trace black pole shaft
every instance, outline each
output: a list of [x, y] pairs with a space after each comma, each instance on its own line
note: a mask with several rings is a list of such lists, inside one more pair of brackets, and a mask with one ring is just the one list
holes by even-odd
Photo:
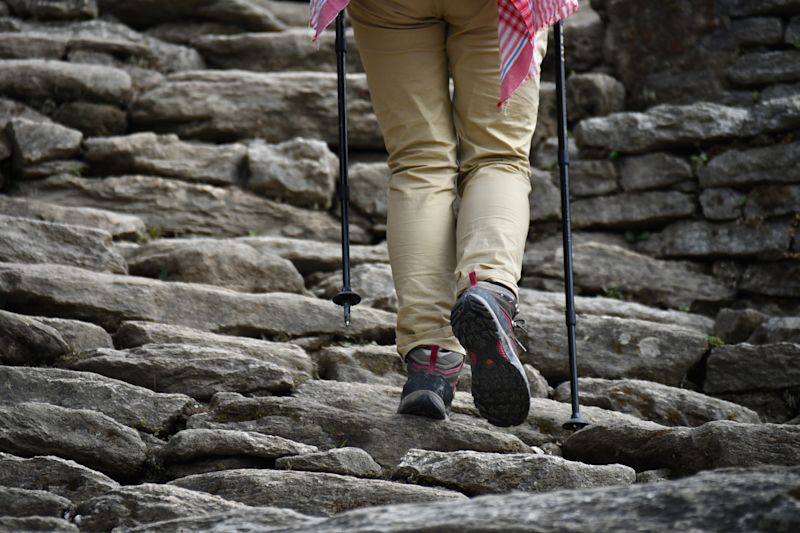
[[567, 116], [565, 86], [565, 64], [562, 21], [558, 21], [555, 26], [555, 45], [558, 56], [555, 61], [556, 67], [556, 76], [558, 140], [558, 158], [560, 173], [564, 264], [566, 322], [567, 330], [570, 374], [572, 417], [564, 426], [577, 429], [586, 425], [580, 414], [577, 361], [576, 336], [576, 314], [574, 300], [574, 287], [572, 253], [571, 209], [570, 205], [569, 150], [567, 131]]

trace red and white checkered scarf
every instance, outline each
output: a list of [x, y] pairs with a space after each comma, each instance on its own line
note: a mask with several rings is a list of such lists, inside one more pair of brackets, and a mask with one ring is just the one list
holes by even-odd
[[[498, 35], [501, 64], [500, 77], [501, 81], [500, 104], [506, 101], [524, 81], [536, 75], [542, 58], [537, 56], [535, 41], [536, 33], [577, 11], [579, 7], [577, 0], [498, 0]], [[315, 33], [313, 39], [316, 40], [319, 35], [348, 4], [349, 0], [310, 0], [310, 25]]]

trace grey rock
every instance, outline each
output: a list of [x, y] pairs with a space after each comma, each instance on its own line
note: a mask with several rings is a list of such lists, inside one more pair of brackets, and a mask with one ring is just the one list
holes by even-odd
[[[360, 264], [351, 269], [351, 282], [353, 287], [358, 287], [359, 292], [365, 296], [360, 304], [392, 312], [397, 312], [398, 306], [398, 301], [394, 285], [390, 266], [385, 264]], [[330, 299], [337, 295], [342, 290], [342, 271], [331, 273], [321, 273], [317, 275], [312, 275], [309, 279], [310, 288], [319, 298]]]
[[[320, 520], [319, 518], [312, 518], [288, 509], [274, 507], [260, 506], [252, 509], [241, 509], [220, 513], [212, 513], [194, 517], [179, 518], [155, 522], [149, 522], [145, 525], [128, 529], [129, 533], [139, 532], [156, 533], [167, 533], [197, 531], [266, 531], [277, 528], [297, 527], [302, 524], [314, 523]], [[286, 2], [291, 5], [300, 5], [295, 3]]]
[[668, 469], [657, 469], [655, 470], [648, 470], [643, 472], [637, 473], [636, 479], [636, 483], [653, 483], [669, 481], [672, 472]]
[[800, 386], [800, 367], [797, 363], [800, 358], [800, 344], [790, 343], [782, 343], [756, 346], [743, 343], [737, 345], [720, 347], [713, 349], [708, 359], [704, 389], [707, 393], [737, 392], [761, 390], [773, 390]]
[[66, 498], [52, 494], [43, 490], [33, 490], [0, 486], [0, 498], [3, 502], [3, 515], [15, 517], [38, 516], [63, 517], [70, 514], [74, 508], [73, 504]]
[[783, 25], [781, 19], [776, 17], [752, 17], [732, 21], [730, 30], [739, 45], [745, 47], [763, 45], [768, 46], [781, 44], [783, 41]]
[[428, 419], [394, 414], [401, 388], [375, 385], [321, 381], [312, 381], [303, 386], [295, 397], [246, 398], [233, 394], [217, 394], [208, 415], [196, 415], [189, 420], [187, 428], [233, 429], [261, 432], [315, 445], [324, 450], [345, 445], [365, 449], [384, 469], [396, 466], [405, 452], [413, 447], [446, 451], [465, 449], [505, 453], [529, 451], [528, 447], [514, 436], [483, 426], [452, 421], [434, 422]]
[[769, 86], [760, 91], [760, 97], [759, 101], [764, 102], [775, 99], [781, 99], [790, 97], [798, 92], [798, 88], [800, 88], [800, 83], [795, 83], [791, 84], [778, 84]]
[[372, 480], [326, 473], [291, 471], [249, 470], [245, 469], [194, 475], [169, 482], [173, 485], [214, 494], [230, 500], [258, 506], [265, 505], [280, 506], [313, 515], [331, 515], [355, 508], [397, 502], [410, 503], [434, 500], [458, 501], [466, 498], [459, 493], [442, 489], [427, 488], [381, 480]]
[[79, 505], [77, 511], [82, 531], [110, 531], [115, 528], [127, 528], [170, 519], [194, 517], [201, 515], [233, 510], [240, 511], [248, 510], [247, 506], [205, 493], [188, 490], [175, 486], [146, 483], [140, 485], [120, 487], [84, 502]]
[[800, 212], [800, 184], [794, 185], [776, 184], [757, 187], [749, 192], [744, 209], [745, 216], [749, 218], [759, 218], [778, 217], [784, 215], [791, 215]]
[[791, 82], [800, 80], [800, 50], [782, 50], [780, 51], [758, 52], [743, 55], [728, 68], [728, 77], [733, 84], [744, 86], [752, 86], [772, 84], [778, 82]]
[[[191, 40], [191, 45], [199, 50], [211, 67], [218, 68], [263, 72], [307, 71], [330, 72], [336, 71], [335, 32], [324, 32], [316, 42], [312, 42], [306, 28], [292, 28], [278, 33], [242, 33], [230, 35], [213, 35], [201, 36]], [[364, 72], [351, 29], [347, 33], [347, 64], [349, 72]]]
[[[528, 364], [523, 365], [529, 385], [531, 396], [535, 398], [549, 398], [554, 389], [548, 385], [547, 381], [541, 373], [536, 368]], [[463, 375], [460, 380], [464, 381]]]
[[281, 457], [315, 453], [318, 448], [271, 435], [264, 435], [259, 433], [229, 430], [187, 429], [179, 432], [172, 436], [161, 451], [161, 458], [167, 463], [189, 461], [204, 457], [254, 457], [270, 459], [276, 459]]
[[56, 160], [44, 162], [19, 168], [16, 172], [15, 177], [22, 180], [26, 180], [44, 178], [60, 174], [65, 174], [77, 176], [84, 174], [88, 168], [87, 164], [81, 160], [69, 159], [64, 160]]
[[757, 327], [747, 341], [752, 344], [760, 344], [793, 343], [800, 344], [800, 317], [795, 316], [779, 317], [773, 317], [769, 319], [765, 316], [763, 321], [757, 324]]
[[[296, 136], [320, 139], [332, 145], [338, 143], [335, 73], [255, 73], [243, 71], [212, 71], [208, 70], [173, 74], [163, 83], [143, 93], [134, 103], [131, 110], [131, 121], [136, 128], [175, 132], [183, 138], [210, 139], [216, 141], [258, 137], [268, 142], [280, 142]], [[381, 134], [370, 104], [365, 76], [360, 74], [348, 75], [349, 129], [350, 146], [355, 149], [383, 149], [384, 145]], [[285, 116], [294, 116], [294, 121], [284, 121]]]
[[[582, 405], [591, 405], [619, 412], [627, 413], [642, 419], [668, 426], [686, 426], [695, 427], [714, 420], [729, 420], [748, 423], [761, 423], [758, 414], [747, 408], [693, 391], [641, 380], [611, 380], [592, 378], [579, 378], [580, 401]], [[553, 398], [558, 401], [570, 402], [570, 392], [569, 383], [565, 382], [557, 387]]]
[[[800, 523], [793, 494], [800, 482], [797, 468], [763, 467], [756, 469], [741, 469], [707, 472], [681, 480], [653, 484], [554, 492], [545, 494], [520, 493], [485, 496], [457, 502], [449, 501], [410, 505], [394, 505], [350, 511], [325, 520], [295, 525], [287, 530], [293, 533], [331, 533], [345, 531], [360, 533], [379, 531], [409, 532], [427, 529], [475, 533], [494, 529], [513, 533], [562, 530], [575, 531], [597, 530], [614, 531], [639, 530], [646, 531], [669, 530], [680, 524], [699, 531], [736, 531], [759, 530], [793, 531]], [[268, 524], [275, 511], [252, 511], [250, 521], [229, 514], [219, 522], [219, 530], [264, 530], [258, 517], [262, 512]]]
[[[192, 41], [197, 38], [212, 35], [229, 35], [241, 33], [243, 29], [239, 26], [228, 23], [210, 21], [188, 20], [181, 21], [166, 22], [147, 28], [143, 33], [163, 41], [186, 46], [191, 46]], [[306, 14], [306, 25], [308, 21], [308, 11]]]
[[[570, 44], [566, 52], [567, 60], [571, 68], [580, 72], [588, 70], [602, 59], [602, 49], [598, 44], [603, 40], [604, 26], [599, 15], [589, 5], [583, 5], [580, 10], [565, 20], [564, 27], [564, 37]], [[554, 45], [549, 49], [555, 49]]]
[[[626, 93], [623, 84], [608, 74], [598, 73], [572, 74], [567, 80], [567, 96], [569, 103], [569, 116], [571, 120], [579, 120], [584, 118], [604, 116], [624, 110]], [[593, 49], [600, 50], [595, 42]], [[570, 68], [575, 66], [570, 62]], [[570, 49], [574, 43], [570, 42]]]
[[636, 479], [635, 471], [622, 465], [594, 466], [565, 460], [559, 457], [533, 454], [500, 454], [469, 451], [441, 452], [412, 449], [404, 457], [392, 476], [416, 483], [446, 487], [471, 495], [509, 492], [515, 490], [530, 492], [541, 492], [632, 484]]
[[203, 347], [225, 349], [273, 363], [290, 370], [296, 383], [304, 381], [314, 370], [314, 365], [307, 353], [299, 347], [293, 344], [216, 334], [181, 326], [151, 322], [125, 321], [114, 335], [115, 345], [120, 349], [137, 347], [149, 344], [164, 344], [173, 343], [188, 344]]
[[387, 193], [391, 175], [391, 171], [386, 163], [356, 163], [349, 166], [349, 177], [350, 201], [355, 209], [378, 222], [386, 222], [388, 210], [387, 204], [388, 200]]
[[122, 351], [107, 349], [100, 349], [84, 353], [74, 360], [65, 361], [68, 368], [96, 373], [160, 392], [184, 394], [199, 400], [206, 400], [219, 391], [238, 391], [251, 394], [286, 394], [294, 388], [294, 382], [289, 371], [271, 363], [227, 350], [179, 344], [154, 344]]
[[539, 104], [537, 112], [537, 117], [534, 134], [532, 141], [532, 146], [538, 146], [546, 140], [555, 137], [557, 133], [556, 88], [554, 83], [540, 80], [539, 91]]
[[611, 193], [616, 191], [618, 187], [617, 183], [618, 175], [615, 165], [610, 160], [580, 160], [570, 164], [571, 180], [571, 193], [577, 196], [593, 196]]
[[[12, 406], [3, 404], [0, 408], [0, 450], [17, 455], [55, 455], [67, 459], [71, 459], [83, 465], [118, 479], [133, 479], [144, 469], [146, 447], [135, 430], [120, 424], [105, 415], [93, 411], [71, 409], [40, 403], [20, 403]], [[104, 450], [99, 455], [96, 450]]]
[[[558, 162], [558, 141], [557, 137], [551, 136], [534, 142], [531, 153], [531, 161], [534, 168], [544, 170], [556, 170]], [[580, 159], [580, 153], [577, 145], [573, 137], [569, 137], [568, 142], [571, 161], [574, 162]]]
[[29, 17], [44, 20], [60, 20], [89, 19], [97, 17], [98, 13], [98, 8], [95, 0], [40, 0], [35, 2], [31, 2], [23, 0], [6, 0], [5, 2], [11, 10], [14, 15], [21, 17]]
[[624, 157], [620, 161], [620, 183], [623, 189], [627, 191], [653, 189], [661, 188], [692, 179], [692, 168], [685, 160], [662, 152], [644, 155]]
[[708, 164], [699, 170], [699, 182], [702, 187], [737, 186], [769, 182], [800, 182], [800, 143], [790, 143], [745, 150], [729, 150], [711, 159]]
[[21, 531], [31, 532], [38, 531], [52, 533], [78, 533], [79, 529], [74, 525], [61, 518], [34, 516], [36, 517], [0, 517], [0, 530], [5, 532], [14, 533]]
[[380, 346], [375, 344], [363, 345], [359, 344], [347, 346], [329, 346], [314, 354], [314, 359], [321, 379], [348, 382], [401, 386], [406, 382], [405, 367], [402, 359], [398, 354], [395, 346]]
[[167, 434], [175, 428], [182, 417], [196, 410], [196, 404], [187, 396], [176, 394], [157, 394], [147, 389], [92, 373], [50, 368], [0, 367], [0, 374], [7, 384], [4, 397], [0, 403], [11, 405], [22, 402], [39, 402], [71, 409], [85, 409], [100, 412], [122, 424], [148, 433]]
[[103, 137], [123, 134], [127, 129], [127, 116], [125, 112], [114, 106], [106, 104], [96, 104], [85, 102], [71, 102], [60, 105], [53, 115], [53, 120], [81, 132], [88, 137]]
[[754, 133], [780, 133], [790, 131], [800, 126], [800, 95], [794, 94], [794, 95], [761, 102], [752, 109], [751, 130]]
[[191, 239], [158, 239], [145, 244], [130, 252], [126, 258], [131, 274], [171, 281], [208, 284], [248, 293], [279, 292], [300, 293], [304, 291], [304, 280], [292, 263], [288, 260], [273, 254], [260, 253], [251, 247], [231, 240]]
[[735, 344], [746, 341], [769, 317], [755, 309], [743, 309], [739, 310], [735, 309], [723, 308], [718, 313], [715, 321], [714, 334], [728, 344]]
[[751, 263], [746, 267], [739, 284], [740, 289], [749, 293], [796, 298], [800, 295], [800, 264], [797, 260], [787, 259], [789, 260], [764, 263]]
[[796, 465], [800, 452], [800, 427], [772, 424], [747, 424], [729, 421], [714, 421], [695, 428], [648, 429], [631, 427], [624, 424], [605, 426], [590, 426], [570, 436], [563, 446], [564, 456], [569, 459], [595, 464], [623, 463], [638, 470], [668, 468], [679, 474], [688, 474], [704, 470], [727, 467], [754, 467], [764, 465]]
[[218, 145], [183, 142], [174, 135], [158, 135], [147, 132], [127, 136], [87, 139], [84, 145], [86, 160], [90, 162], [93, 172], [102, 175], [115, 175], [138, 174], [159, 176], [197, 183], [207, 183], [215, 185], [233, 185], [239, 182], [241, 169], [248, 149], [242, 144]]
[[736, 17], [742, 17], [758, 15], [785, 15], [792, 14], [800, 5], [799, 0], [727, 0], [725, 7], [730, 15]]
[[574, 228], [605, 227], [612, 228], [638, 226], [655, 225], [677, 219], [691, 217], [695, 211], [695, 201], [692, 196], [678, 191], [651, 191], [647, 192], [635, 192], [603, 197], [579, 199], [573, 202]]
[[300, 471], [323, 472], [363, 478], [371, 478], [378, 477], [381, 473], [381, 468], [368, 453], [359, 448], [350, 447], [336, 448], [323, 452], [319, 452], [280, 458], [276, 460], [276, 468], [281, 469]]
[[745, 206], [748, 202], [749, 198], [747, 194], [728, 188], [714, 188], [712, 189], [705, 189], [700, 195], [699, 199], [702, 206], [703, 214], [706, 219], [717, 221], [734, 220], [743, 216]]
[[762, 224], [754, 224], [730, 222], [726, 223], [711, 223], [703, 221], [680, 221], [668, 226], [662, 231], [651, 236], [639, 246], [642, 252], [659, 257], [709, 258], [718, 257], [731, 257], [773, 259], [780, 258], [788, 250], [791, 237], [787, 223], [782, 221], [768, 221]]
[[37, 319], [0, 310], [0, 339], [4, 348], [0, 353], [0, 360], [3, 364], [22, 365], [30, 365], [53, 362], [70, 351], [71, 347], [56, 329], [41, 322]]
[[272, 13], [264, 3], [257, 0], [180, 0], [171, 2], [168, 9], [164, 9], [163, 3], [153, 0], [98, 0], [101, 12], [113, 15], [125, 23], [136, 27], [151, 26], [160, 22], [177, 21], [188, 19], [195, 19], [217, 21], [233, 24], [252, 31], [280, 31], [285, 27]]
[[100, 495], [119, 487], [119, 484], [107, 476], [71, 461], [52, 456], [43, 456], [28, 458], [18, 457], [10, 454], [0, 453], [0, 485], [7, 487], [40, 491], [46, 491], [52, 494], [65, 498], [69, 501], [78, 502]]
[[100, 327], [90, 323], [80, 321], [65, 319], [46, 317], [35, 317], [38, 321], [57, 330], [62, 336], [74, 354], [86, 350], [106, 347], [108, 348], [113, 347], [113, 342], [110, 335]]
[[0, 239], [0, 261], [20, 263], [44, 263], [69, 265], [107, 273], [127, 274], [127, 266], [122, 258], [113, 248], [111, 235], [101, 230], [80, 226], [75, 226], [0, 215], [0, 223], [5, 229]]
[[[338, 221], [328, 214], [299, 208], [275, 202], [237, 188], [221, 188], [209, 185], [186, 183], [169, 179], [140, 176], [115, 177], [98, 180], [63, 175], [36, 182], [29, 182], [20, 187], [22, 195], [68, 207], [94, 207], [138, 216], [161, 235], [240, 236], [251, 233], [339, 242], [341, 232]], [[356, 226], [351, 226], [351, 238], [357, 243], [366, 241], [366, 233]]]
[[132, 93], [131, 77], [123, 71], [112, 67], [32, 59], [33, 60], [10, 60], [0, 62], [0, 94], [14, 98], [33, 98], [50, 99], [57, 102], [74, 101], [87, 101], [120, 105], [124, 106], [131, 99]]
[[0, 194], [0, 214], [8, 216], [26, 218], [48, 222], [72, 225], [85, 226], [108, 232], [115, 238], [126, 239], [137, 239], [145, 234], [145, 224], [141, 219], [135, 216], [86, 207], [65, 207], [32, 199], [10, 197]]
[[533, 224], [552, 220], [559, 220], [561, 216], [560, 203], [560, 189], [556, 184], [554, 178], [547, 172], [534, 169], [532, 171], [531, 180], [532, 192], [530, 196], [530, 202], [531, 206], [530, 215], [530, 219]]
[[758, 413], [762, 420], [769, 423], [788, 424], [793, 423], [797, 425], [797, 421], [792, 422], [800, 413], [798, 406], [799, 391], [790, 389], [783, 390], [739, 392], [740, 393], [719, 393], [714, 396], [746, 407]]
[[267, 6], [270, 11], [280, 20], [290, 27], [307, 27], [309, 16], [307, 7], [293, 2], [286, 2], [279, 0], [264, 0], [262, 3]]
[[310, 139], [295, 138], [275, 145], [258, 142], [251, 143], [248, 150], [248, 165], [249, 171], [248, 188], [262, 195], [287, 201], [295, 205], [316, 207], [327, 210], [331, 207], [335, 190], [335, 183], [338, 176], [338, 159], [328, 148], [324, 142]]
[[785, 35], [785, 44], [796, 47], [800, 46], [800, 16], [794, 16], [790, 21], [786, 28]]
[[58, 60], [63, 58], [67, 52], [67, 43], [65, 39], [48, 35], [43, 33], [35, 32], [13, 33], [10, 32], [0, 35], [0, 56], [4, 59], [28, 59], [32, 58], [43, 59], [51, 59]]
[[14, 149], [15, 164], [20, 168], [29, 165], [33, 165], [47, 161], [72, 157], [79, 152], [83, 136], [80, 132], [57, 124], [46, 122], [38, 122], [22, 118], [14, 118], [9, 121], [5, 129]]

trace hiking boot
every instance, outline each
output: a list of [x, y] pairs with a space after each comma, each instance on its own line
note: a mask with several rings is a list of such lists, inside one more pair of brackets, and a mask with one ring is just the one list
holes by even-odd
[[452, 402], [460, 373], [464, 362], [464, 355], [459, 353], [447, 350], [441, 350], [437, 345], [430, 348], [419, 347], [412, 350], [406, 357], [408, 379], [403, 389], [400, 404], [397, 412], [401, 414], [414, 415], [442, 420], [447, 417], [447, 412]]
[[514, 334], [514, 327], [520, 324], [514, 321], [518, 308], [516, 299], [510, 290], [501, 285], [488, 282], [477, 282], [474, 272], [470, 276], [471, 286], [460, 295], [451, 313], [451, 323], [455, 335], [466, 350], [472, 366], [472, 393], [475, 404], [481, 415], [494, 425], [504, 427], [520, 424], [526, 420], [530, 404], [530, 392], [527, 378], [518, 356], [517, 346], [523, 347]]

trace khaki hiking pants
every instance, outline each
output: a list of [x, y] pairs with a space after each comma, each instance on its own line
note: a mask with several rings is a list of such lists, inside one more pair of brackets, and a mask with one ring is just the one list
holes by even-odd
[[[348, 8], [361, 58], [366, 71], [373, 105], [383, 133], [392, 174], [389, 186], [387, 239], [393, 278], [399, 301], [396, 335], [399, 354], [404, 357], [413, 347], [437, 345], [444, 349], [465, 353], [450, 328], [450, 311], [458, 294], [469, 286], [469, 273], [475, 271], [478, 280], [492, 280], [516, 291], [529, 225], [530, 166], [529, 154], [538, 108], [538, 80], [527, 80], [501, 110], [496, 106], [500, 95], [497, 0], [351, 0]], [[536, 38], [541, 58], [545, 55], [546, 31]], [[451, 76], [455, 90], [451, 100], [449, 86]]]

